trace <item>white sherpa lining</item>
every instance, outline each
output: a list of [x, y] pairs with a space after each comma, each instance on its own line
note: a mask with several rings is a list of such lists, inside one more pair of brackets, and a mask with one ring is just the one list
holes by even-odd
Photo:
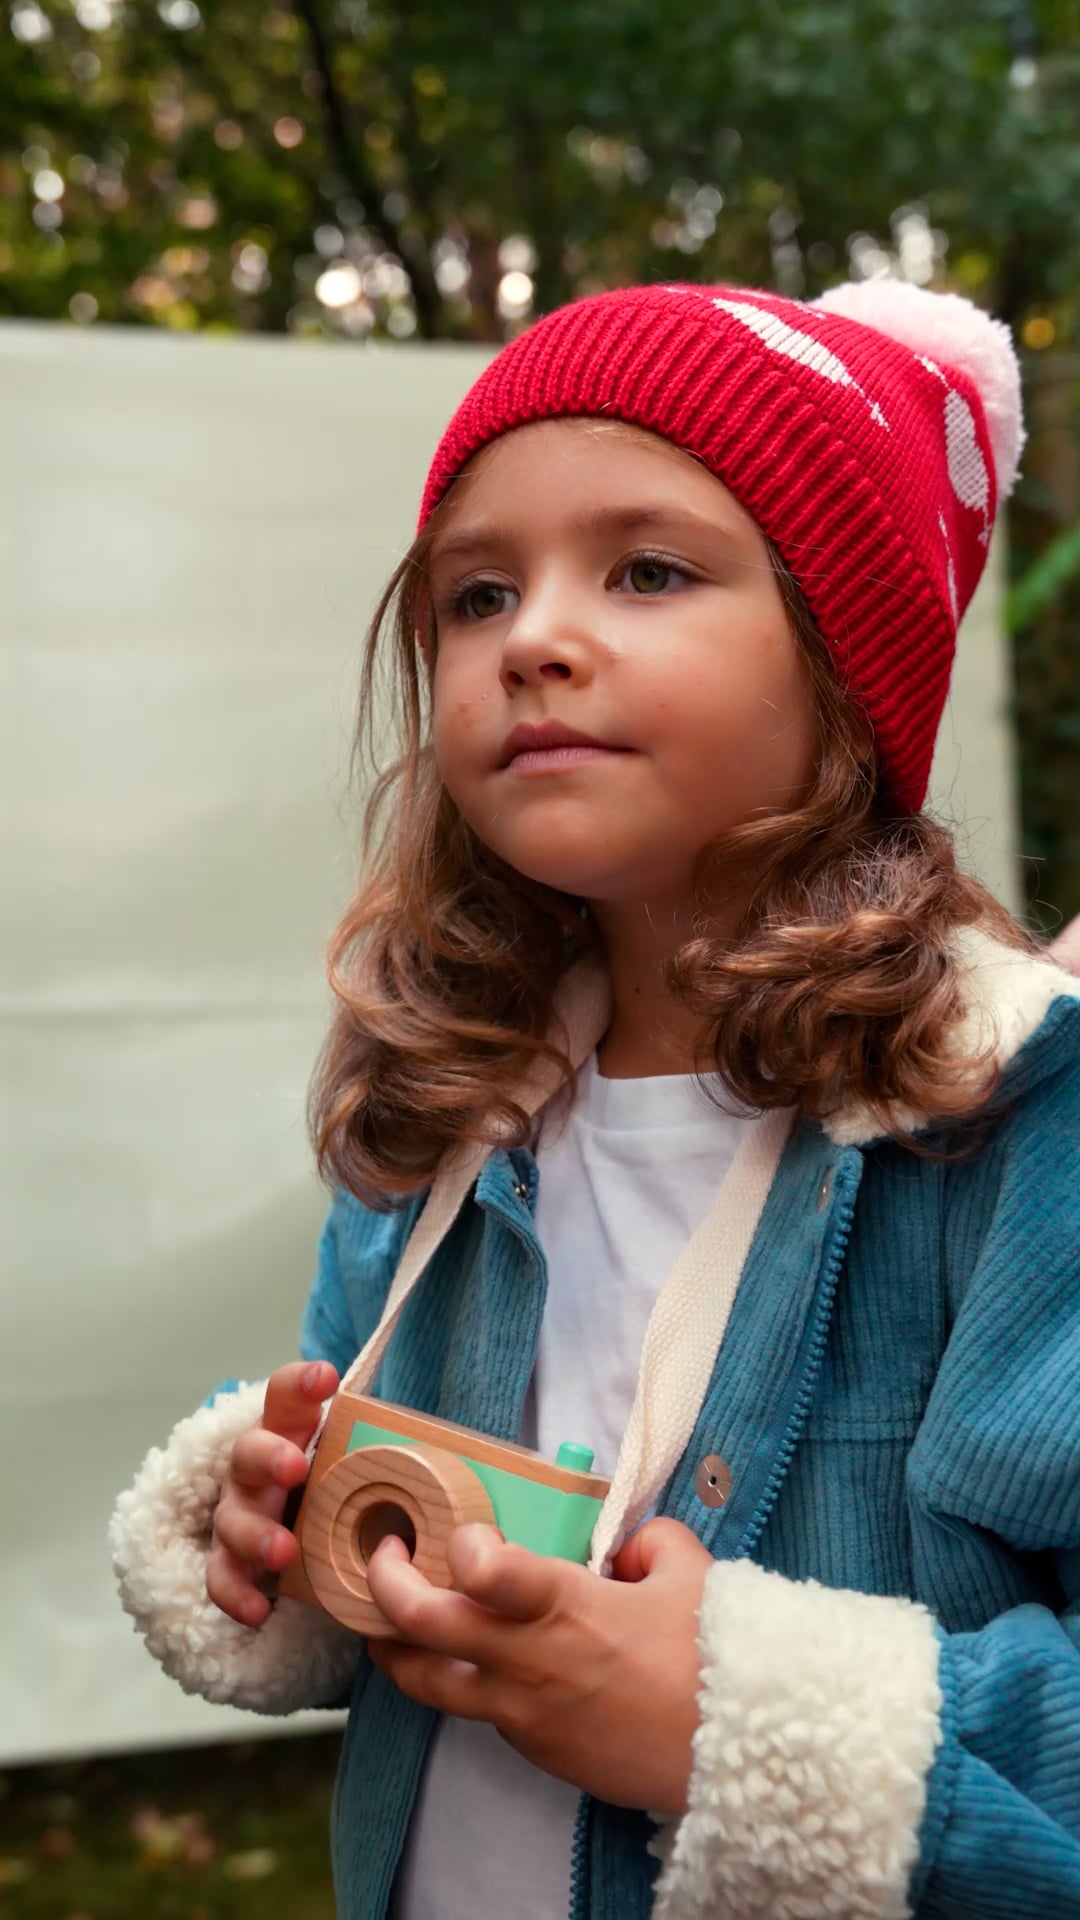
[[[965, 1014], [952, 1033], [948, 1052], [959, 1063], [988, 1054], [992, 1066], [1001, 1071], [1040, 1027], [1055, 998], [1080, 998], [1080, 981], [1054, 962], [1008, 946], [975, 927], [957, 929], [951, 941], [961, 966], [965, 995]], [[835, 1144], [864, 1146], [883, 1136], [883, 1128], [862, 1103], [852, 1103], [825, 1123], [826, 1131]], [[894, 1105], [890, 1115], [903, 1132], [913, 1133], [927, 1124], [924, 1114]]]
[[929, 1612], [910, 1601], [828, 1589], [813, 1582], [797, 1583], [744, 1562], [716, 1564], [707, 1577], [701, 1613], [701, 1722], [695, 1736], [688, 1813], [659, 1834], [653, 1848], [664, 1862], [653, 1911], [654, 1920], [905, 1920], [929, 1770], [940, 1739], [938, 1645]]
[[887, 276], [870, 281], [847, 283], [824, 292], [811, 306], [869, 326], [916, 352], [966, 374], [980, 395], [993, 453], [999, 502], [1008, 496], [1014, 484], [1024, 440], [1019, 364], [1008, 327], [958, 294], [932, 292]]
[[266, 1383], [243, 1385], [178, 1423], [165, 1447], [151, 1449], [130, 1489], [121, 1494], [110, 1522], [109, 1539], [122, 1602], [152, 1654], [183, 1689], [216, 1702], [266, 1713], [287, 1714], [300, 1708], [334, 1704], [347, 1692], [361, 1644], [355, 1636], [318, 1609], [298, 1601], [279, 1598], [263, 1626], [251, 1629], [225, 1615], [207, 1596], [206, 1575], [213, 1516], [235, 1439], [260, 1419]]

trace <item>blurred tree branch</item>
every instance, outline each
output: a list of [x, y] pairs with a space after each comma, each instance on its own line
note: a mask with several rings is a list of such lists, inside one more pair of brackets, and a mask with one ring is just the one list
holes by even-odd
[[329, 153], [344, 181], [364, 207], [364, 221], [369, 232], [400, 257], [409, 274], [420, 335], [431, 339], [445, 332], [442, 301], [431, 270], [429, 253], [404, 231], [405, 222], [386, 212], [384, 193], [364, 157], [363, 144], [352, 137], [344, 103], [335, 83], [333, 54], [319, 15], [317, 0], [291, 0], [295, 10], [304, 25], [320, 85], [322, 106], [325, 112]]

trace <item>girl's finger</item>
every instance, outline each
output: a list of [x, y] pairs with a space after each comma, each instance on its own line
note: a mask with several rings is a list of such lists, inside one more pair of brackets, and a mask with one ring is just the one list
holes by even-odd
[[383, 1672], [410, 1698], [441, 1713], [472, 1720], [492, 1719], [495, 1704], [492, 1683], [474, 1664], [395, 1641], [369, 1641], [369, 1649], [373, 1663]]
[[297, 1544], [293, 1535], [264, 1513], [240, 1500], [223, 1498], [214, 1515], [214, 1535], [235, 1558], [246, 1566], [279, 1572], [292, 1562], [296, 1555]]
[[308, 1473], [308, 1461], [301, 1447], [275, 1433], [254, 1427], [241, 1434], [232, 1447], [229, 1463], [229, 1475], [235, 1483], [253, 1489], [272, 1487], [288, 1490], [302, 1483]]
[[463, 1595], [433, 1586], [412, 1563], [403, 1542], [391, 1535], [382, 1541], [367, 1564], [369, 1594], [401, 1639], [428, 1651], [480, 1665], [486, 1665], [497, 1654], [498, 1621]]
[[206, 1587], [209, 1598], [227, 1615], [242, 1624], [254, 1627], [262, 1624], [270, 1610], [270, 1601], [252, 1582], [249, 1571], [222, 1546], [216, 1546], [211, 1551], [207, 1564]]
[[268, 1378], [261, 1425], [267, 1430], [283, 1436], [303, 1447], [315, 1431], [320, 1415], [322, 1402], [336, 1391], [339, 1376], [329, 1363], [299, 1361], [279, 1368]]
[[648, 1521], [626, 1540], [612, 1561], [612, 1574], [619, 1582], [636, 1582], [690, 1560], [697, 1562], [711, 1561], [711, 1556], [688, 1528], [676, 1521], [663, 1517]]
[[448, 1542], [447, 1559], [457, 1589], [471, 1599], [504, 1618], [520, 1622], [536, 1621], [553, 1610], [580, 1578], [583, 1571], [567, 1561], [535, 1554], [521, 1546], [507, 1543], [494, 1527], [472, 1522], [455, 1529]]

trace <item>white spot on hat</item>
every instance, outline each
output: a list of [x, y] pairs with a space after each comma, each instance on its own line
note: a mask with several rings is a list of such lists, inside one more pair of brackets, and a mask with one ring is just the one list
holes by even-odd
[[984, 524], [980, 537], [985, 545], [990, 536], [990, 484], [988, 470], [977, 440], [975, 418], [968, 403], [956, 390], [948, 388], [945, 398], [945, 428], [948, 474], [956, 496], [964, 506], [981, 514]]
[[772, 312], [744, 302], [713, 297], [711, 305], [730, 314], [755, 333], [770, 349], [788, 357], [836, 384], [853, 388], [863, 400], [876, 424], [889, 431], [888, 423], [877, 404], [871, 401], [840, 359], [820, 341], [794, 329]]
[[947, 468], [953, 491], [964, 506], [981, 514], [984, 524], [979, 538], [985, 546], [990, 538], [990, 483], [989, 472], [978, 443], [974, 415], [964, 397], [950, 386], [947, 375], [936, 362], [924, 355], [918, 355], [920, 363], [946, 387], [944, 402], [944, 421]]

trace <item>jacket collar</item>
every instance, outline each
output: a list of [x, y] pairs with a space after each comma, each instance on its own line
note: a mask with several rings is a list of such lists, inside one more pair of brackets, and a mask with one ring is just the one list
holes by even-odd
[[[965, 1005], [952, 1035], [949, 1053], [958, 1065], [968, 1059], [976, 1066], [989, 1050], [990, 1060], [1003, 1079], [1003, 1088], [1010, 1091], [1023, 1051], [1036, 1056], [1025, 1061], [1025, 1079], [1037, 1067], [1036, 1080], [1058, 1063], [1051, 1046], [1029, 1048], [1055, 1002], [1080, 1002], [1080, 982], [1052, 961], [1009, 946], [974, 927], [956, 930], [951, 944], [960, 963]], [[851, 1102], [823, 1124], [834, 1144], [864, 1147], [885, 1137], [885, 1130], [862, 1102]], [[926, 1113], [896, 1104], [889, 1111], [900, 1132], [913, 1135], [932, 1124]]]
[[[978, 1060], [988, 1046], [1009, 1091], [1023, 1052], [1025, 1080], [1039, 1080], [1059, 1063], [1060, 1052], [1048, 1034], [1044, 1047], [1030, 1046], [1055, 1002], [1080, 1002], [1080, 982], [1049, 960], [1010, 947], [977, 929], [966, 927], [953, 936], [965, 988], [964, 1008], [955, 1030], [951, 1051], [956, 1061]], [[343, 1388], [362, 1393], [372, 1384], [406, 1302], [420, 1276], [449, 1231], [492, 1148], [483, 1143], [464, 1143], [443, 1155], [424, 1206], [402, 1254], [379, 1326], [342, 1381]], [[604, 1033], [610, 1017], [610, 990], [604, 965], [588, 957], [571, 968], [558, 989], [551, 1032], [577, 1069], [588, 1057]], [[886, 1134], [862, 1102], [854, 1102], [832, 1115], [824, 1130], [836, 1146], [866, 1147]], [[537, 1061], [514, 1089], [513, 1098], [530, 1117], [538, 1114], [559, 1086], [561, 1075], [553, 1062]], [[896, 1106], [891, 1113], [903, 1132], [914, 1134], [931, 1124], [926, 1114]], [[1073, 1023], [1080, 1052], [1080, 1023]]]
[[[1008, 945], [974, 926], [956, 929], [950, 942], [961, 972], [963, 1007], [950, 1041], [949, 1054], [958, 1065], [969, 1059], [977, 1069], [987, 1055], [1009, 1091], [1024, 1052], [1024, 1078], [1030, 1080], [1033, 1066], [1049, 1072], [1060, 1058], [1056, 1048], [1032, 1046], [1054, 1002], [1080, 1002], [1080, 982], [1055, 962]], [[578, 1068], [598, 1045], [610, 1018], [611, 992], [603, 964], [589, 957], [570, 969], [558, 991], [552, 1033]], [[823, 1126], [834, 1145], [865, 1147], [886, 1136], [884, 1127], [860, 1100], [843, 1105]], [[512, 1096], [529, 1115], [537, 1115], [559, 1085], [560, 1075], [550, 1062], [543, 1061], [521, 1082]], [[913, 1135], [934, 1124], [926, 1113], [897, 1103], [890, 1108], [890, 1118], [901, 1133]], [[478, 1169], [489, 1149], [481, 1146], [466, 1157]]]

